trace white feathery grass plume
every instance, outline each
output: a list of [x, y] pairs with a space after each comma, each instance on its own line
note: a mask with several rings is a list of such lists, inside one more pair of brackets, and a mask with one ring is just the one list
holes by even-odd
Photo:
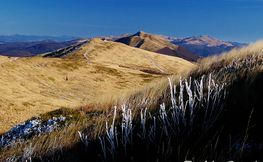
[[[131, 109], [128, 109], [125, 105], [125, 104], [121, 106], [122, 110], [122, 117], [123, 115], [122, 124], [122, 137], [121, 141], [124, 147], [125, 157], [126, 155], [126, 150], [128, 142], [132, 145], [133, 145], [133, 136], [132, 129], [133, 131], [132, 120], [132, 114]], [[129, 135], [130, 137], [132, 139], [129, 139]]]
[[[203, 131], [206, 131], [217, 119], [223, 109], [223, 104], [222, 100], [226, 97], [226, 87], [225, 89], [226, 84], [219, 85], [215, 83], [215, 82], [212, 78], [212, 74], [211, 72], [208, 79], [207, 88], [208, 90], [206, 98], [204, 98], [204, 80], [205, 76], [203, 75], [200, 81], [194, 80], [195, 85], [192, 85], [191, 77], [189, 78], [189, 82], [186, 78], [183, 85], [182, 78], [180, 76], [180, 88], [178, 98], [178, 106], [176, 103], [176, 85], [174, 91], [172, 85], [171, 80], [172, 79], [168, 78], [170, 85], [171, 100], [172, 104], [171, 118], [168, 119], [165, 109], [164, 103], [161, 107], [159, 117], [163, 127], [164, 131], [166, 129], [164, 125], [171, 127], [174, 134], [178, 134], [182, 133], [186, 131], [192, 131], [197, 125], [201, 124]], [[188, 100], [185, 102], [183, 98], [184, 94], [184, 85], [185, 83], [186, 93], [188, 96]], [[196, 115], [201, 113], [200, 112], [201, 109], [204, 109], [204, 117], [198, 116]], [[186, 114], [186, 109], [190, 112]]]
[[179, 101], [179, 106], [178, 104], [179, 109], [183, 112], [183, 116], [185, 116], [185, 109], [183, 97], [184, 86], [182, 82], [182, 78], [180, 75], [180, 86]]
[[154, 115], [153, 120], [154, 118], [154, 122], [152, 126], [150, 126], [150, 131], [148, 135], [149, 139], [153, 142], [154, 139], [155, 141], [156, 135], [156, 119]]
[[78, 133], [82, 142], [85, 146], [87, 149], [88, 147], [88, 142], [89, 144], [88, 140], [87, 135], [85, 137], [83, 133], [82, 135], [80, 131], [78, 131]]
[[115, 128], [114, 125], [115, 124], [116, 112], [117, 106], [115, 106], [114, 109], [114, 115], [111, 127], [110, 126], [110, 131], [108, 128], [108, 124], [106, 120], [106, 130], [107, 136], [106, 138], [109, 142], [111, 146], [111, 149], [107, 148], [111, 153], [114, 160], [114, 155], [116, 150], [115, 141], [114, 143], [115, 139], [115, 132], [116, 132], [114, 128]]
[[36, 143], [34, 147], [32, 147], [32, 143], [30, 143], [30, 146], [24, 149], [24, 151], [22, 157], [22, 161], [27, 161], [29, 158], [29, 161], [31, 161], [31, 157], [33, 154], [37, 146], [37, 145]]
[[[212, 123], [217, 120], [217, 119], [219, 115], [223, 110], [224, 103], [220, 105], [221, 98], [225, 99], [226, 92], [225, 85], [227, 84], [223, 84], [220, 86], [216, 84], [215, 88], [215, 92], [212, 98], [213, 98], [213, 101], [211, 111], [209, 115], [209, 117], [207, 121], [205, 122], [210, 123]], [[207, 124], [207, 128], [205, 129], [208, 129], [211, 125], [212, 124]], [[222, 92], [224, 89], [224, 93]], [[224, 96], [221, 95], [223, 94]]]
[[226, 87], [225, 89], [226, 84], [224, 83], [221, 85], [216, 84], [214, 80], [212, 78], [212, 74], [211, 72], [209, 76], [208, 87], [208, 93], [206, 101], [205, 114], [202, 126], [202, 130], [205, 131], [209, 128], [211, 127], [223, 110], [223, 107], [224, 105], [221, 100], [223, 99], [224, 100], [226, 96]]
[[175, 108], [176, 106], [175, 93], [176, 95], [176, 86], [174, 89], [174, 93], [173, 91], [173, 87], [171, 81], [171, 80], [169, 77], [168, 79], [170, 86], [171, 99], [172, 103], [172, 107]]
[[205, 129], [205, 126], [207, 115], [209, 108], [210, 97], [212, 93], [213, 89], [211, 89], [211, 77], [212, 73], [211, 72], [209, 76], [208, 87], [208, 94], [206, 102], [206, 106], [204, 119], [202, 128], [204, 132]]
[[159, 120], [161, 123], [161, 127], [165, 133], [165, 134], [167, 138], [171, 137], [169, 135], [168, 129], [169, 130], [168, 128], [172, 128], [170, 129], [172, 130], [174, 134], [176, 134], [174, 130], [173, 129], [173, 128], [170, 123], [168, 118], [167, 113], [165, 109], [165, 105], [164, 103], [160, 105], [159, 116], [158, 115], [159, 119]]
[[[180, 131], [179, 124], [180, 126], [180, 122], [179, 118], [181, 115], [179, 114], [183, 111], [180, 110], [180, 100], [179, 98], [179, 103], [177, 104], [179, 104], [177, 107], [176, 100], [176, 85], [174, 85], [174, 90], [171, 82], [171, 80], [169, 77], [168, 79], [170, 86], [171, 99], [172, 103], [172, 109], [171, 107], [172, 111], [171, 113], [172, 117], [172, 121], [175, 128], [175, 132], [179, 132]], [[182, 88], [181, 85], [180, 88]], [[182, 92], [184, 91], [179, 91]]]
[[99, 137], [102, 148], [104, 159], [106, 159], [106, 150], [105, 143], [105, 139], [103, 137], [102, 139]]
[[[203, 75], [200, 80], [194, 80], [193, 85], [190, 77], [188, 81], [186, 78], [183, 84], [182, 77], [180, 77], [180, 84], [179, 93], [177, 96], [176, 85], [173, 86], [170, 78], [168, 78], [170, 85], [171, 101], [172, 105], [170, 110], [167, 112], [165, 107], [165, 103], [161, 104], [158, 117], [159, 121], [160, 127], [164, 133], [168, 141], [170, 140], [172, 134], [177, 135], [182, 135], [191, 133], [195, 128], [200, 127], [202, 131], [206, 131], [211, 127], [223, 110], [223, 106], [224, 100], [226, 96], [226, 84], [216, 84], [212, 77], [212, 72], [208, 77], [208, 81], [204, 81], [205, 76]], [[132, 114], [131, 110], [125, 104], [121, 106], [122, 110], [122, 136], [120, 140], [123, 145], [125, 158], [127, 154], [126, 150], [129, 142], [133, 146], [133, 137]], [[141, 139], [145, 140], [147, 138], [151, 141], [155, 140], [156, 136], [156, 119], [157, 118], [153, 117], [153, 125], [150, 125], [149, 130], [147, 135], [146, 125], [147, 115], [147, 107], [145, 110], [141, 109], [140, 115], [141, 119], [141, 125], [142, 131], [138, 135]], [[106, 131], [107, 137], [106, 137], [112, 147], [107, 149], [112, 155], [112, 159], [115, 160], [114, 154], [116, 154], [116, 148], [118, 147], [117, 130], [114, 126], [116, 115], [116, 107], [115, 105], [113, 121], [109, 130], [108, 126], [108, 122], [106, 120]], [[104, 157], [106, 160], [106, 153], [105, 140], [100, 138], [101, 143]], [[185, 98], [189, 99], [186, 101], [184, 101], [184, 95], [189, 95]], [[207, 93], [204, 93], [205, 89], [204, 86], [207, 86]], [[79, 131], [80, 139], [86, 139], [81, 136]], [[184, 88], [186, 88], [186, 92], [184, 94]], [[152, 118], [150, 113], [150, 118]]]
[[146, 117], [147, 107], [144, 112], [143, 114], [143, 110], [142, 108], [140, 114], [141, 118], [141, 122], [142, 132], [140, 136], [137, 132], [137, 134], [138, 136], [143, 139], [146, 139]]
[[118, 140], [118, 136], [117, 127], [115, 127], [115, 135], [116, 147], [120, 146], [119, 145]]
[[188, 96], [189, 109], [190, 113], [190, 124], [191, 130], [193, 125], [194, 119], [194, 109], [195, 99], [193, 95], [193, 93], [191, 89], [191, 78], [190, 76], [189, 83], [188, 83], [187, 79], [185, 79], [185, 83]]
[[195, 96], [196, 96], [198, 97], [196, 97], [199, 102], [197, 103], [199, 103], [199, 107], [198, 107], [200, 110], [201, 106], [203, 107], [204, 94], [203, 91], [203, 81], [205, 76], [204, 74], [201, 78], [200, 83], [196, 80], [194, 80], [198, 94], [197, 96], [196, 92], [195, 91]]

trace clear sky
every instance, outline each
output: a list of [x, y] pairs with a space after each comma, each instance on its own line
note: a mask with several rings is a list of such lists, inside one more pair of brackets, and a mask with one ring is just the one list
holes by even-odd
[[161, 34], [177, 38], [204, 35], [209, 35], [223, 41], [234, 41], [244, 43], [255, 42], [263, 38], [263, 0], [91, 0], [0, 0], [0, 34], [42, 35], [55, 36], [62, 36], [62, 35], [83, 37], [86, 38], [100, 36], [108, 36], [129, 33], [133, 34], [140, 30], [154, 34]]

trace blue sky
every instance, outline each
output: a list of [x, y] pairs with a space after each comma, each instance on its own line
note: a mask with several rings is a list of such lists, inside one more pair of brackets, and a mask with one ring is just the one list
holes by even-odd
[[135, 33], [140, 30], [150, 33], [157, 34], [161, 34], [177, 38], [204, 35], [209, 35], [223, 41], [235, 41], [243, 43], [255, 42], [263, 38], [263, 0], [91, 0], [34, 0], [0, 0], [0, 34], [42, 35], [55, 36], [60, 36], [64, 35], [90, 38], [89, 37], [116, 35], [128, 33]]

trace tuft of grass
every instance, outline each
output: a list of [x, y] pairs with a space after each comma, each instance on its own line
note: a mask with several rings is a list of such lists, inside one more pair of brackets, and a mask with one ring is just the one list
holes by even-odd
[[81, 113], [73, 109], [62, 107], [61, 108], [50, 112], [48, 112], [44, 114], [40, 114], [41, 120], [42, 121], [46, 121], [53, 117], [68, 116], [70, 115], [71, 117], [71, 119], [70, 117], [68, 121], [67, 119], [68, 124], [82, 122], [85, 118], [85, 116], [81, 115]]
[[48, 77], [49, 80], [54, 81], [55, 81], [55, 78], [53, 77]]
[[23, 102], [22, 105], [26, 107], [33, 106], [34, 104], [27, 102]]

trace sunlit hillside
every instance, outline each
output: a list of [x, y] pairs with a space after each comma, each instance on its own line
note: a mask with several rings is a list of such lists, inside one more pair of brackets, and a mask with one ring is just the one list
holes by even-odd
[[130, 46], [135, 47], [149, 51], [163, 54], [173, 56], [180, 57], [189, 61], [193, 61], [195, 62], [200, 59], [203, 58], [189, 51], [185, 48], [181, 46], [178, 46], [168, 42], [162, 38], [158, 36], [153, 34], [149, 34], [142, 31], [140, 31], [136, 33], [136, 34], [121, 38], [115, 41], [120, 42], [126, 44]]
[[96, 39], [84, 45], [79, 49], [61, 58], [44, 58], [40, 56], [23, 58], [10, 58], [1, 56], [0, 59], [1, 64], [0, 69], [0, 91], [1, 95], [0, 112], [1, 117], [0, 128], [0, 132], [7, 131], [14, 126], [19, 123], [39, 114], [54, 110], [63, 107], [73, 108], [81, 105], [85, 105], [102, 100], [104, 98], [108, 99], [108, 96], [113, 96], [123, 91], [130, 89], [136, 89], [147, 83], [148, 83], [169, 73], [173, 74], [182, 72], [195, 66], [191, 63], [180, 58], [161, 55], [142, 50], [118, 43], [101, 41], [100, 39]]

